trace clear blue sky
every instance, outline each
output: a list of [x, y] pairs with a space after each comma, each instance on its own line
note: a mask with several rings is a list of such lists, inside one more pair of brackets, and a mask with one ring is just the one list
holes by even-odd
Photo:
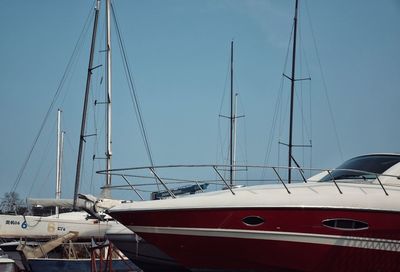
[[[141, 105], [155, 164], [192, 163], [223, 163], [220, 139], [226, 139], [225, 120], [217, 118], [219, 114], [228, 114], [227, 101], [227, 80], [230, 40], [235, 39], [235, 89], [240, 93], [239, 114], [245, 114], [246, 118], [239, 120], [239, 161], [258, 165], [264, 162], [272, 120], [280, 86], [292, 24], [294, 0], [117, 0], [115, 6]], [[303, 81], [305, 127], [302, 127], [300, 102], [296, 102], [295, 143], [306, 143], [312, 134], [313, 145], [312, 154], [313, 167], [334, 167], [352, 156], [373, 152], [399, 152], [400, 129], [398, 125], [400, 93], [400, 4], [399, 0], [367, 1], [309, 1], [300, 1], [301, 60], [298, 67], [298, 76], [312, 76], [311, 84]], [[0, 11], [0, 64], [1, 119], [0, 196], [11, 188], [28, 153], [55, 92], [93, 4], [93, 0], [42, 1], [2, 0]], [[66, 133], [63, 186], [63, 197], [70, 197], [73, 190], [76, 157], [91, 30], [91, 23], [80, 47], [78, 57], [70, 72], [53, 111], [17, 189], [22, 197], [54, 197], [55, 133], [55, 112], [58, 107], [63, 108], [63, 126]], [[114, 34], [113, 141], [113, 167], [124, 167], [149, 164], [144, 151], [121, 64], [119, 49]], [[278, 140], [287, 141], [287, 115], [283, 115], [283, 124], [274, 135], [269, 160], [269, 164], [286, 164], [284, 147], [280, 147], [280, 161], [278, 162]], [[96, 193], [103, 180], [97, 177], [91, 178], [91, 161], [86, 160], [83, 191]], [[319, 55], [342, 153], [340, 154], [329, 110], [318, 61]], [[94, 75], [93, 99], [102, 100], [103, 87], [100, 83], [102, 67]], [[104, 61], [104, 42], [101, 40], [95, 62], [101, 65]], [[282, 112], [286, 112], [288, 85], [286, 81], [283, 86]], [[102, 127], [101, 121], [104, 116], [102, 108], [97, 106], [99, 134]], [[86, 149], [89, 159], [93, 153], [94, 140], [90, 139]], [[104, 38], [104, 23], [100, 22], [99, 40]], [[310, 20], [318, 50], [317, 56], [310, 28]], [[102, 161], [96, 161], [95, 170], [103, 169]], [[98, 150], [102, 150], [104, 140], [100, 137]], [[297, 158], [303, 158], [302, 154], [297, 150]], [[312, 92], [311, 106], [308, 94]], [[88, 132], [93, 133], [92, 123]]]

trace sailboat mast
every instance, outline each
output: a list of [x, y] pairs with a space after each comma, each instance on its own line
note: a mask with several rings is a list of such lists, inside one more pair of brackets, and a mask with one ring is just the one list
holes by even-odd
[[[62, 110], [58, 109], [57, 114], [57, 138], [56, 167], [56, 187], [55, 198], [60, 200], [61, 196], [61, 155], [62, 145], [61, 118], [61, 111]], [[58, 215], [59, 213], [59, 208], [57, 205], [55, 209], [55, 214]]]
[[238, 118], [237, 115], [237, 105], [238, 93], [235, 93], [234, 100], [233, 120], [233, 141], [232, 139], [233, 147], [232, 151], [233, 155], [233, 160], [232, 158], [233, 163], [232, 166], [233, 164], [232, 180], [235, 181], [235, 174], [236, 168], [235, 170], [236, 160], [236, 152], [237, 128], [237, 124], [236, 119]]
[[79, 189], [80, 183], [80, 176], [82, 161], [83, 147], [85, 140], [86, 120], [87, 110], [91, 80], [92, 71], [93, 67], [93, 61], [95, 46], [96, 37], [98, 21], [98, 17], [100, 8], [100, 0], [97, 0], [95, 10], [95, 14], [93, 30], [91, 44], [90, 55], [89, 60], [87, 77], [83, 109], [81, 127], [78, 154], [77, 165], [76, 170], [75, 185], [74, 194], [73, 207], [74, 211], [76, 209]]
[[235, 120], [234, 113], [233, 107], [234, 109], [233, 86], [233, 41], [231, 41], [231, 45], [230, 72], [230, 185], [233, 185], [233, 167], [234, 161], [233, 163], [234, 157], [234, 143], [233, 145], [234, 137], [234, 124]]
[[293, 115], [294, 107], [295, 77], [295, 70], [296, 52], [296, 48], [297, 28], [297, 24], [298, 4], [298, 0], [296, 0], [295, 5], [294, 27], [294, 34], [293, 45], [292, 60], [291, 83], [290, 109], [290, 114], [289, 135], [289, 139], [288, 150], [289, 148], [288, 157], [288, 183], [291, 183], [291, 176], [292, 156], [292, 150], [293, 146], [292, 142], [293, 134]]
[[106, 175], [105, 188], [103, 189], [102, 196], [106, 198], [110, 198], [111, 196], [110, 189], [108, 188], [111, 184], [111, 176], [109, 172], [111, 168], [112, 146], [112, 137], [111, 139], [112, 133], [112, 120], [111, 116], [112, 112], [111, 96], [112, 92], [111, 63], [111, 35], [110, 14], [110, 10], [111, 6], [110, 0], [106, 0], [106, 171]]

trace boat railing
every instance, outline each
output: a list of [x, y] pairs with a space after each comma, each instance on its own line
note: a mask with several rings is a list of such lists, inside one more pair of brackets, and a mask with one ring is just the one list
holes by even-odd
[[[133, 190], [141, 200], [146, 200], [141, 193], [150, 193], [155, 194], [160, 198], [176, 198], [179, 193], [192, 193], [205, 191], [204, 184], [209, 185], [222, 186], [222, 189], [227, 189], [235, 196], [235, 189], [241, 185], [245, 186], [250, 185], [269, 184], [278, 182], [282, 185], [288, 194], [291, 194], [290, 185], [282, 176], [290, 168], [285, 166], [243, 165], [235, 165], [234, 170], [237, 173], [234, 180], [229, 180], [229, 173], [230, 165], [218, 165], [207, 164], [195, 165], [173, 165], [151, 166], [124, 168], [98, 171], [97, 173], [102, 174], [108, 173], [113, 176], [114, 185], [116, 177], [122, 179], [125, 184], [108, 186], [108, 188], [116, 190]], [[331, 182], [336, 188], [339, 193], [344, 194], [339, 183], [350, 180], [353, 182], [357, 179], [379, 185], [385, 195], [389, 196], [381, 177], [393, 178], [400, 181], [400, 176], [395, 175], [375, 173], [356, 169], [330, 169], [310, 168], [290, 167], [293, 172], [298, 172], [298, 177], [291, 180], [293, 184], [301, 182], [306, 183], [310, 181], [325, 182]], [[350, 174], [351, 178], [342, 175], [334, 176], [339, 171]], [[192, 188], [183, 190], [178, 187], [174, 188], [174, 186], [188, 186], [190, 183]], [[314, 181], [312, 173], [319, 173], [318, 178]], [[254, 178], [254, 172], [258, 172], [259, 178]], [[308, 171], [309, 178], [304, 177]], [[196, 176], [192, 171], [195, 170]], [[242, 173], [239, 177], [238, 173]]]

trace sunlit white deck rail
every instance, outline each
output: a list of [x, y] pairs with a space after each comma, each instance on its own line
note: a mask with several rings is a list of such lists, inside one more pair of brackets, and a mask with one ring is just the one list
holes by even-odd
[[[96, 173], [103, 174], [110, 173], [114, 178], [114, 184], [117, 177], [119, 177], [127, 184], [108, 186], [112, 189], [133, 190], [142, 201], [144, 198], [140, 192], [152, 192], [155, 190], [147, 190], [141, 188], [161, 185], [171, 198], [177, 197], [173, 192], [172, 186], [187, 184], [197, 184], [202, 192], [200, 184], [205, 183], [220, 186], [231, 191], [235, 196], [235, 188], [243, 183], [266, 184], [270, 184], [276, 182], [280, 183], [289, 194], [291, 194], [290, 185], [281, 176], [280, 171], [287, 170], [289, 167], [281, 166], [241, 165], [235, 165], [234, 171], [248, 173], [255, 170], [262, 171], [259, 175], [262, 178], [254, 178], [248, 177], [242, 178], [238, 178], [234, 181], [234, 185], [229, 185], [223, 174], [229, 170], [229, 165], [200, 164], [200, 165], [191, 164], [185, 165], [174, 165], [150, 166], [114, 169], [99, 171]], [[364, 182], [379, 185], [385, 195], [389, 195], [384, 185], [381, 181], [381, 176], [390, 177], [400, 181], [400, 176], [374, 173], [355, 169], [327, 169], [290, 167], [292, 170], [299, 172], [298, 179], [292, 179], [295, 183], [312, 181], [327, 182], [332, 182], [340, 194], [344, 194], [338, 183], [345, 182]], [[305, 172], [314, 173], [322, 173], [318, 180], [313, 180], [304, 176]], [[343, 174], [336, 178], [334, 174], [340, 172]], [[271, 174], [267, 176], [266, 172], [268, 169]], [[203, 172], [208, 170], [208, 175]], [[190, 173], [190, 179], [186, 176]], [[327, 176], [331, 177], [327, 180]]]

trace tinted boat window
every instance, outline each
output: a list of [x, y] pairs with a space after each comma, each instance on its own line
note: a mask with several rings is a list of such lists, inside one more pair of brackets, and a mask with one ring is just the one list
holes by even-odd
[[[350, 169], [363, 171], [381, 174], [394, 165], [400, 161], [400, 155], [365, 155], [367, 156], [362, 156], [351, 159], [345, 162], [336, 169]], [[332, 175], [335, 180], [340, 179], [352, 179], [359, 178], [364, 179], [371, 178], [375, 178], [375, 175], [371, 175], [365, 174], [359, 172], [344, 170], [331, 171], [331, 175], [327, 175], [320, 180], [323, 181], [328, 181], [332, 180]]]
[[265, 222], [263, 218], [258, 216], [249, 216], [244, 218], [243, 217], [242, 222], [245, 224], [249, 226], [258, 226], [264, 223]]
[[368, 224], [364, 222], [356, 220], [348, 219], [329, 219], [322, 222], [324, 226], [336, 229], [343, 230], [359, 230], [366, 229], [368, 228]]

